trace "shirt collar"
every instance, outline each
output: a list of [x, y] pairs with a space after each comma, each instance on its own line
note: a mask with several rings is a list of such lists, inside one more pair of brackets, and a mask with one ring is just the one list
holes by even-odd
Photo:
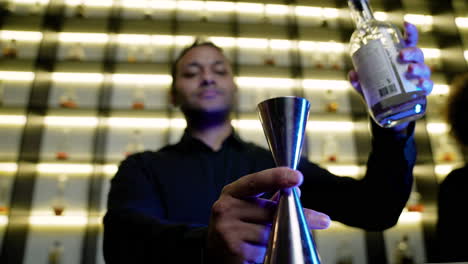
[[[203, 142], [200, 140], [194, 137], [189, 133], [187, 129], [185, 129], [184, 133], [179, 143], [179, 144], [187, 150], [197, 150], [195, 151], [203, 150], [212, 151], [212, 149]], [[225, 148], [227, 146], [233, 146], [240, 149], [244, 148], [246, 144], [239, 136], [236, 132], [234, 128], [233, 128], [231, 133], [225, 140], [222, 144], [221, 148]]]

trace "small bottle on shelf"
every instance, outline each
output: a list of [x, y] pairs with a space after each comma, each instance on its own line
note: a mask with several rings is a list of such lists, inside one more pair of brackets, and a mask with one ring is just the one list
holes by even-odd
[[77, 98], [75, 90], [73, 87], [67, 87], [66, 90], [59, 99], [59, 106], [63, 108], [66, 108], [73, 109], [78, 107], [77, 100]]
[[424, 210], [424, 206], [421, 200], [421, 195], [416, 188], [416, 186], [417, 185], [413, 184], [413, 189], [410, 194], [410, 196], [407, 202], [406, 207], [409, 212], [423, 212]]
[[276, 65], [276, 61], [271, 47], [271, 40], [269, 40], [267, 44], [267, 47], [265, 52], [263, 56], [263, 59], [264, 65], [270, 66], [274, 66]]
[[151, 20], [153, 17], [153, 11], [154, 11], [152, 7], [152, 0], [146, 0], [145, 4], [145, 8], [143, 12], [144, 19]]
[[3, 57], [13, 59], [18, 57], [18, 52], [17, 43], [16, 39], [11, 39], [5, 46], [3, 49], [2, 54], [3, 52]]
[[58, 138], [56, 157], [57, 160], [68, 160], [69, 158], [69, 152], [68, 154], [69, 148], [69, 135], [70, 129], [68, 128], [64, 128], [62, 131], [62, 132], [59, 139]]
[[0, 177], [0, 215], [4, 215], [8, 214], [8, 207], [7, 200], [9, 188], [7, 179], [3, 177]]
[[82, 61], [84, 60], [86, 56], [84, 48], [83, 48], [81, 43], [77, 42], [79, 43], [75, 43], [69, 48], [68, 52], [67, 57], [68, 60], [77, 61]]
[[141, 131], [138, 129], [134, 129], [136, 130], [133, 130], [131, 138], [126, 147], [124, 153], [125, 157], [127, 157], [132, 154], [144, 151], [144, 145], [142, 141]]
[[84, 18], [86, 15], [86, 11], [84, 2], [83, 0], [76, 6], [75, 11], [75, 17], [80, 18]]
[[436, 160], [443, 163], [452, 162], [456, 160], [457, 159], [457, 155], [454, 150], [449, 140], [449, 136], [447, 135], [442, 135], [438, 137], [437, 136], [438, 148], [436, 152], [437, 153], [438, 153]]
[[140, 83], [134, 90], [133, 92], [133, 96], [132, 109], [137, 110], [141, 110], [145, 108], [145, 96], [144, 85]]
[[127, 62], [131, 63], [135, 63], [137, 62], [137, 58], [138, 54], [140, 51], [138, 46], [134, 44], [133, 44], [129, 46], [127, 50]]
[[399, 51], [404, 47], [404, 41], [399, 30], [393, 25], [388, 23], [375, 20], [373, 14], [369, 5], [368, 0], [348, 0], [348, 4], [351, 10], [351, 14], [357, 28], [352, 35], [350, 41], [350, 54], [361, 83], [364, 96], [371, 116], [380, 126], [387, 127], [392, 127], [402, 123], [418, 119], [424, 115], [426, 108], [426, 96], [424, 91], [413, 82], [406, 79], [405, 74], [407, 66], [398, 62]]
[[49, 250], [48, 257], [48, 264], [63, 264], [63, 260], [64, 248], [61, 242], [57, 240], [53, 242], [53, 244]]
[[65, 188], [67, 180], [67, 174], [63, 174], [59, 176], [57, 183], [56, 195], [52, 203], [52, 208], [55, 216], [62, 216], [64, 212], [66, 206], [65, 201], [65, 196], [64, 198], [65, 192]]
[[327, 89], [325, 93], [325, 100], [326, 102], [325, 107], [325, 111], [331, 113], [336, 113], [339, 109], [339, 105], [337, 101], [337, 97], [335, 91], [334, 93], [333, 89]]
[[394, 257], [395, 259], [395, 264], [415, 264], [413, 248], [410, 242], [408, 234], [404, 234], [401, 239], [397, 242], [395, 249]]
[[326, 134], [324, 140], [322, 147], [322, 149], [323, 161], [327, 163], [334, 163], [338, 161], [339, 150], [339, 146], [337, 140], [335, 136], [331, 134]]

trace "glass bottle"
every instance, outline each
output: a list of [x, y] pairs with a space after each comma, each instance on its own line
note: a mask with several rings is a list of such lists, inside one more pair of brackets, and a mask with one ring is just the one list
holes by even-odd
[[133, 95], [132, 109], [137, 110], [141, 110], [145, 108], [145, 95], [144, 88], [143, 84], [140, 83], [134, 90]]
[[65, 196], [64, 198], [65, 192], [65, 188], [67, 180], [67, 174], [63, 174], [59, 176], [57, 183], [56, 195], [54, 199], [52, 204], [52, 208], [55, 216], [62, 216], [65, 209]]
[[68, 139], [69, 141], [69, 134], [70, 130], [68, 128], [64, 128], [62, 132], [62, 134], [59, 139], [57, 145], [56, 159], [59, 160], [66, 160], [69, 158], [68, 147], [69, 149], [68, 143], [69, 145]]
[[438, 153], [436, 160], [440, 162], [452, 162], [456, 160], [457, 159], [457, 155], [454, 151], [450, 142], [449, 139], [448, 135], [441, 135], [437, 137], [438, 145], [438, 149], [437, 153]]
[[83, 48], [81, 43], [74, 43], [69, 49], [67, 58], [70, 60], [77, 61], [83, 61], [85, 58], [85, 51]]
[[269, 40], [267, 44], [267, 47], [263, 57], [263, 61], [266, 66], [275, 66], [276, 64], [276, 60], [275, 60], [271, 46], [271, 40]]
[[8, 186], [8, 182], [6, 178], [2, 177], [0, 177], [0, 215], [6, 215], [8, 212], [7, 198], [8, 194], [7, 193], [9, 190]]
[[142, 142], [141, 136], [141, 132], [139, 129], [135, 129], [132, 133], [132, 136], [130, 140], [125, 149], [125, 153], [124, 153], [126, 157], [130, 155], [135, 153], [142, 152], [144, 149], [144, 145]]
[[339, 146], [337, 140], [335, 136], [331, 134], [327, 134], [325, 137], [324, 142], [322, 146], [322, 150], [323, 158], [324, 162], [334, 163], [338, 161]]
[[3, 49], [2, 54], [3, 52], [3, 57], [12, 59], [17, 58], [18, 54], [17, 43], [16, 39], [11, 39], [5, 46]]
[[337, 97], [335, 92], [331, 89], [327, 89], [325, 93], [325, 99], [326, 103], [325, 108], [326, 112], [332, 113], [336, 113], [338, 110], [339, 109], [339, 105], [337, 101]]
[[63, 256], [64, 248], [61, 242], [57, 240], [53, 242], [53, 244], [49, 250], [48, 259], [48, 264], [62, 264], [63, 262], [62, 260]]
[[79, 107], [76, 101], [77, 95], [76, 97], [75, 89], [72, 87], [68, 87], [65, 92], [61, 95], [59, 99], [59, 103], [60, 107], [65, 108], [71, 108], [71, 109]]
[[348, 4], [351, 10], [351, 15], [356, 25], [356, 29], [352, 35], [350, 41], [350, 54], [361, 83], [364, 96], [368, 106], [368, 110], [373, 119], [381, 126], [386, 127], [392, 127], [398, 124], [418, 119], [424, 115], [426, 108], [426, 99], [425, 92], [413, 82], [405, 78], [405, 73], [408, 66], [397, 62], [399, 52], [404, 46], [404, 41], [399, 30], [393, 25], [385, 22], [377, 21], [374, 17], [367, 0], [348, 0]]
[[406, 234], [404, 234], [401, 239], [397, 242], [395, 250], [395, 256], [394, 254], [395, 260], [395, 264], [414, 264], [416, 263], [414, 259], [412, 246], [409, 240], [409, 236]]

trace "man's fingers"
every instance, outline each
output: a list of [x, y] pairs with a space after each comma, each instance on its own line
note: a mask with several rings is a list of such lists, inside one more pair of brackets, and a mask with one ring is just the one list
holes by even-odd
[[310, 209], [304, 208], [304, 214], [307, 222], [310, 229], [324, 229], [328, 228], [331, 223], [331, 220], [329, 216], [325, 214], [315, 211]]
[[251, 174], [242, 177], [236, 181], [228, 185], [223, 188], [222, 194], [227, 194], [240, 199], [251, 197], [257, 197], [266, 192], [272, 192], [284, 188], [288, 188], [300, 185], [302, 182], [304, 176], [298, 171], [283, 167], [266, 170]]
[[425, 91], [426, 95], [426, 96], [430, 94], [432, 92], [434, 84], [432, 80], [427, 78], [420, 78], [417, 86], [421, 88]]
[[425, 78], [429, 78], [431, 75], [431, 71], [429, 67], [425, 64], [423, 63], [413, 63], [408, 65], [408, 69], [407, 74], [406, 73], [408, 79]]
[[405, 41], [406, 47], [413, 47], [417, 45], [419, 37], [418, 31], [415, 25], [412, 24], [408, 22], [404, 22], [405, 32]]
[[416, 47], [409, 47], [401, 50], [399, 54], [399, 58], [400, 62], [419, 63], [423, 63], [424, 61], [424, 54], [420, 48]]

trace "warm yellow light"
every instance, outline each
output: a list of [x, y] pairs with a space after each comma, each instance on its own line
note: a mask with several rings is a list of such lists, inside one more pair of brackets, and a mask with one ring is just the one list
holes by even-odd
[[84, 4], [87, 7], [111, 7], [113, 4], [113, 0], [66, 0], [65, 3], [65, 5], [70, 6], [76, 6], [80, 4]]
[[186, 46], [192, 44], [195, 40], [195, 38], [191, 36], [175, 36], [174, 39], [175, 44], [179, 46]]
[[245, 13], [254, 14], [262, 14], [264, 10], [264, 6], [263, 4], [251, 3], [245, 3], [237, 2], [236, 8], [237, 12], [241, 14]]
[[93, 171], [93, 165], [89, 164], [75, 164], [55, 163], [40, 163], [36, 165], [36, 171], [40, 173], [56, 173], [77, 174], [91, 174]]
[[136, 83], [145, 84], [150, 84], [169, 85], [172, 81], [172, 80], [171, 76], [167, 75], [147, 74], [112, 74], [112, 79], [114, 83], [128, 83], [132, 84]]
[[359, 166], [355, 165], [329, 165], [328, 167], [327, 165], [327, 170], [336, 175], [343, 176], [347, 176], [355, 178], [359, 176], [361, 171], [361, 169]]
[[194, 11], [200, 11], [203, 9], [204, 3], [205, 2], [199, 1], [177, 1], [177, 8], [181, 10]]
[[421, 222], [422, 216], [420, 212], [415, 212], [403, 211], [400, 216], [398, 222], [398, 224], [412, 224]]
[[293, 42], [289, 40], [272, 39], [269, 44], [272, 49], [283, 50], [288, 50], [292, 48], [293, 44]]
[[186, 127], [187, 126], [186, 121], [185, 119], [181, 118], [172, 118], [174, 119], [170, 119], [169, 124], [171, 128], [175, 128], [182, 129]]
[[169, 127], [169, 119], [165, 118], [133, 118], [115, 117], [111, 117], [107, 119], [107, 123], [110, 127], [127, 128], [165, 128]]
[[384, 12], [376, 11], [378, 12], [374, 12], [374, 16], [377, 20], [381, 21], [385, 21], [388, 20], [388, 14], [385, 12]]
[[278, 78], [256, 77], [237, 77], [236, 82], [239, 86], [244, 87], [260, 87], [265, 88], [286, 89], [290, 89], [294, 87], [295, 81], [294, 79], [286, 78]]
[[41, 32], [25, 31], [19, 31], [1, 30], [0, 33], [0, 39], [3, 40], [9, 40], [14, 39], [18, 41], [23, 41], [38, 42], [42, 40], [43, 35]]
[[231, 122], [232, 126], [236, 128], [236, 129], [247, 130], [262, 130], [262, 128], [261, 124], [259, 120], [248, 120], [245, 119], [241, 120], [232, 120]]
[[69, 212], [65, 211], [65, 214], [60, 216], [56, 216], [51, 212], [46, 211], [42, 212], [33, 212], [29, 219], [29, 223], [31, 226], [46, 227], [85, 227], [88, 222], [88, 218], [86, 212]]
[[235, 47], [236, 45], [236, 38], [228, 37], [210, 37], [209, 40], [215, 44], [219, 46], [224, 48], [228, 48]]
[[449, 86], [444, 84], [434, 84], [433, 89], [431, 93], [431, 95], [449, 94]]
[[318, 52], [316, 51], [323, 52], [330, 52], [341, 53], [345, 51], [345, 44], [331, 41], [327, 42], [306, 41], [299, 41], [298, 46], [301, 51], [305, 51]]
[[354, 123], [349, 121], [308, 121], [307, 124], [307, 130], [313, 132], [352, 132], [354, 128]]
[[425, 126], [427, 127], [427, 131], [432, 134], [442, 134], [447, 133], [448, 129], [447, 124], [443, 123], [429, 123]]
[[270, 15], [287, 15], [289, 12], [289, 7], [286, 5], [270, 4], [266, 4], [265, 8], [265, 12]]
[[9, 125], [20, 126], [25, 124], [26, 122], [26, 116], [22, 115], [0, 115], [0, 125]]
[[0, 226], [6, 226], [8, 223], [8, 217], [5, 215], [0, 215]]
[[176, 9], [177, 5], [177, 2], [173, 0], [165, 1], [167, 0], [156, 0], [151, 2], [151, 7], [155, 9], [166, 10], [172, 10]]
[[149, 2], [146, 0], [121, 0], [121, 6], [125, 8], [143, 8], [147, 7], [147, 6]]
[[425, 59], [426, 58], [440, 58], [441, 54], [441, 53], [440, 49], [430, 48], [421, 48], [422, 52], [423, 51]]
[[31, 81], [34, 79], [35, 75], [36, 74], [32, 72], [12, 71], [0, 71], [0, 78], [1, 80], [12, 81]]
[[454, 168], [455, 166], [451, 164], [445, 164], [443, 165], [437, 165], [434, 167], [434, 171], [439, 177], [441, 176], [445, 176], [449, 174]]
[[235, 3], [231, 2], [221, 2], [213, 1], [209, 1], [205, 3], [205, 7], [207, 11], [216, 12], [230, 12], [235, 11], [236, 8]]
[[44, 123], [46, 126], [59, 127], [86, 127], [93, 128], [97, 126], [98, 124], [98, 118], [96, 117], [86, 117], [66, 116], [46, 116], [44, 119]]
[[152, 36], [152, 43], [156, 44], [154, 45], [169, 46], [174, 44], [174, 37], [169, 35], [156, 35]]
[[6, 172], [13, 173], [17, 171], [18, 165], [16, 163], [8, 162], [3, 162], [1, 163], [0, 164], [0, 172]]
[[239, 38], [238, 37], [237, 42], [238, 47], [243, 48], [261, 48], [261, 49], [269, 47], [268, 46], [268, 39], [250, 38]]
[[65, 32], [61, 32], [58, 37], [59, 41], [65, 43], [91, 43], [102, 44], [107, 43], [109, 39], [109, 35], [108, 34], [100, 33], [77, 33]]
[[118, 170], [118, 166], [114, 164], [108, 164], [103, 166], [103, 170], [104, 174], [109, 175], [114, 175]]
[[460, 28], [464, 28], [468, 29], [468, 17], [457, 17], [456, 19], [455, 17], [455, 22], [458, 27]]
[[40, 3], [42, 5], [48, 4], [49, 2], [49, 0], [12, 0], [12, 2], [19, 4], [33, 4]]
[[404, 20], [416, 25], [432, 25], [433, 23], [433, 17], [429, 15], [411, 14], [407, 14], [404, 16]]
[[339, 10], [335, 8], [323, 8], [322, 11], [323, 16], [326, 18], [331, 19], [335, 19], [339, 17]]
[[51, 78], [54, 82], [67, 82], [92, 83], [99, 83], [103, 81], [103, 74], [97, 73], [73, 73], [59, 72], [56, 72], [52, 73]]
[[147, 44], [151, 42], [151, 37], [150, 35], [134, 34], [119, 34], [118, 36], [117, 34], [117, 39], [118, 43], [123, 44], [129, 44], [136, 45]]
[[313, 17], [318, 18], [322, 17], [322, 8], [318, 7], [299, 6], [296, 6], [295, 11], [296, 15], [302, 17]]
[[468, 50], [464, 51], [464, 56], [466, 61], [468, 61]]
[[349, 82], [344, 80], [328, 80], [310, 79], [306, 79], [302, 81], [303, 88], [305, 89], [318, 90], [326, 90], [330, 89], [335, 90], [346, 90], [350, 88], [351, 87]]

